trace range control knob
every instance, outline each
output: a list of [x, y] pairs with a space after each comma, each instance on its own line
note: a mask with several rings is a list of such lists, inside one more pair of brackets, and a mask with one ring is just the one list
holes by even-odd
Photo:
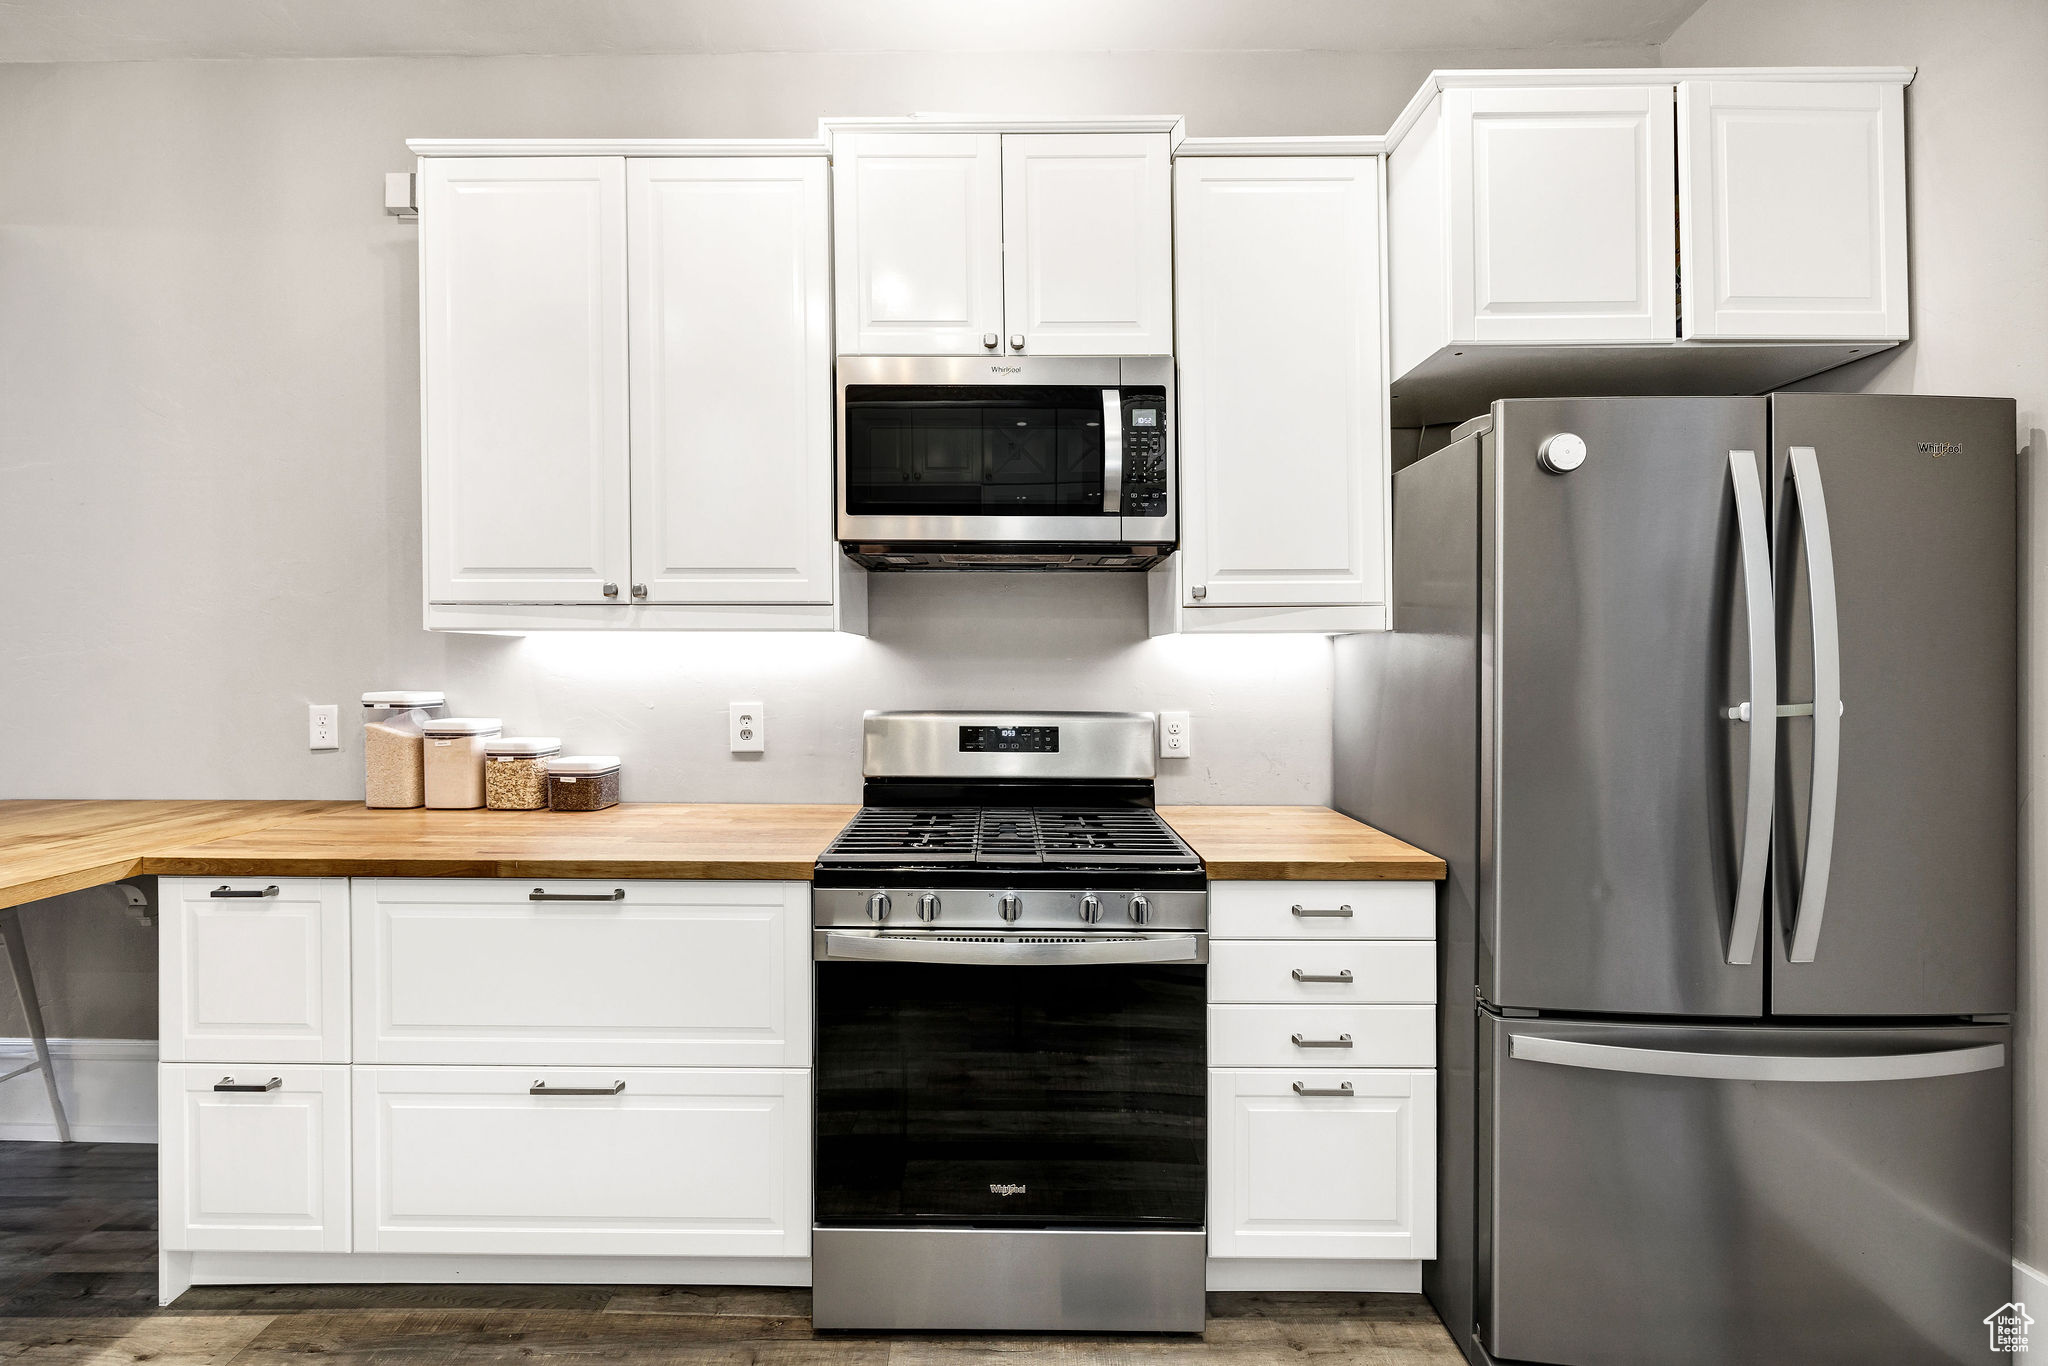
[[919, 895], [917, 911], [920, 921], [927, 923], [937, 920], [940, 913], [940, 899], [935, 893], [927, 892]]
[[887, 920], [892, 903], [889, 893], [878, 891], [868, 897], [866, 908], [870, 920], [876, 923], [881, 923]]
[[1100, 898], [1096, 894], [1088, 893], [1081, 898], [1079, 905], [1080, 920], [1090, 924], [1098, 923], [1102, 919], [1103, 909]]
[[1021, 898], [1014, 892], [1003, 893], [999, 900], [998, 907], [999, 914], [1005, 922], [1015, 922], [1020, 918], [1022, 911]]
[[1130, 899], [1128, 910], [1129, 916], [1132, 921], [1141, 925], [1149, 923], [1150, 919], [1150, 907], [1149, 900], [1145, 895], [1135, 894]]

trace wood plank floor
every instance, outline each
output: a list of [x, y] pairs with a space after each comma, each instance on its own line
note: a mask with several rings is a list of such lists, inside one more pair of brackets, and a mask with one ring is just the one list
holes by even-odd
[[1312, 1362], [1366, 1366], [1457, 1366], [1463, 1360], [1421, 1296], [1211, 1294], [1209, 1329], [1200, 1337], [1131, 1337], [813, 1334], [807, 1290], [575, 1286], [223, 1287], [194, 1289], [167, 1310], [155, 1306], [156, 1152], [150, 1146], [0, 1143], [0, 1362], [36, 1366], [147, 1362], [159, 1366], [257, 1366], [314, 1360], [339, 1366], [531, 1362], [680, 1363], [700, 1366], [949, 1366], [998, 1361], [1006, 1366], [1191, 1363], [1225, 1366]]

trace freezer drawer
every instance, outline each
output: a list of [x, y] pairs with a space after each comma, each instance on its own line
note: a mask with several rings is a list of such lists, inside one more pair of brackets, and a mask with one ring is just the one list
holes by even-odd
[[1478, 1333], [1494, 1357], [1581, 1366], [1762, 1366], [1767, 1363], [1976, 1362], [1986, 1358], [1984, 1318], [2010, 1298], [2011, 1038], [2005, 1026], [1896, 1029], [1651, 1026], [1512, 1022], [1481, 1016], [1482, 1130]]

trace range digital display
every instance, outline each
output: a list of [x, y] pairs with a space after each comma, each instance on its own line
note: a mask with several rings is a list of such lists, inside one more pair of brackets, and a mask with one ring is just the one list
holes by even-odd
[[979, 726], [961, 725], [959, 729], [959, 751], [965, 753], [987, 752], [1050, 753], [1059, 751], [1059, 728], [1055, 726]]

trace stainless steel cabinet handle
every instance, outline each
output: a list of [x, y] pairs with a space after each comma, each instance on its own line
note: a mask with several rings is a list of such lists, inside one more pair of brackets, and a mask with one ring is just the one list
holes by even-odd
[[1297, 1095], [1305, 1097], [1351, 1097], [1355, 1094], [1353, 1084], [1347, 1081], [1332, 1088], [1309, 1087], [1298, 1081], [1292, 1084], [1292, 1089]]
[[1291, 907], [1291, 915], [1302, 918], [1352, 918], [1354, 909], [1347, 903], [1333, 908], [1312, 908], [1296, 904]]
[[1106, 388], [1102, 390], [1104, 470], [1102, 511], [1106, 514], [1120, 513], [1123, 479], [1123, 449], [1121, 393], [1118, 389]]
[[998, 334], [991, 332], [983, 334], [982, 343], [985, 348], [992, 350], [997, 349], [1000, 343]]
[[615, 598], [618, 594], [618, 586], [616, 582], [609, 581], [605, 581], [602, 586], [602, 595], [609, 598]]
[[280, 1089], [282, 1084], [281, 1078], [273, 1077], [263, 1083], [241, 1084], [235, 1082], [232, 1076], [224, 1076], [221, 1081], [213, 1085], [212, 1090], [216, 1092], [232, 1092], [263, 1093]]
[[1304, 983], [1349, 983], [1353, 981], [1353, 973], [1348, 969], [1341, 970], [1335, 974], [1320, 974], [1306, 973], [1300, 969], [1295, 969], [1290, 973], [1294, 981]]
[[1193, 599], [1198, 601], [1205, 600], [1208, 592], [1206, 585], [1195, 585], [1190, 589], [1190, 594]]
[[1024, 334], [1012, 334], [1010, 338], [1010, 347], [1014, 350], [1023, 350], [1025, 343], [1025, 339]]
[[574, 1087], [550, 1086], [543, 1081], [536, 1081], [529, 1089], [529, 1094], [536, 1096], [608, 1096], [622, 1094], [626, 1084], [621, 1080], [613, 1083], [609, 1086], [587, 1087]]
[[631, 588], [631, 596], [638, 599], [645, 599], [648, 595], [648, 586], [644, 583], [634, 583]]
[[1775, 781], [1776, 707], [1775, 615], [1768, 536], [1761, 483], [1753, 450], [1730, 450], [1728, 460], [1737, 516], [1746, 614], [1750, 698], [1728, 712], [1729, 719], [1749, 723], [1747, 784], [1738, 871], [1725, 958], [1732, 966], [1752, 963], [1761, 925]]
[[1825, 911], [1838, 799], [1843, 701], [1841, 694], [1839, 622], [1831, 536], [1816, 453], [1813, 447], [1795, 446], [1789, 449], [1789, 462], [1807, 556], [1813, 657], [1813, 748], [1808, 829], [1796, 910], [1786, 927], [1788, 959], [1795, 963], [1814, 962]]
[[611, 893], [550, 893], [541, 888], [535, 888], [527, 895], [530, 902], [610, 902], [623, 901], [626, 895], [625, 888], [615, 888]]
[[1350, 1034], [1340, 1034], [1336, 1040], [1316, 1040], [1308, 1039], [1302, 1034], [1297, 1033], [1290, 1036], [1294, 1046], [1302, 1048], [1351, 1048], [1355, 1045]]
[[279, 895], [279, 886], [269, 885], [259, 889], [235, 889], [227, 885], [223, 885], [208, 893], [211, 898], [258, 898], [275, 897]]
[[1953, 1075], [2000, 1068], [2005, 1064], [2004, 1044], [1985, 1044], [1905, 1053], [1784, 1055], [1666, 1049], [1529, 1035], [1510, 1035], [1510, 1058], [1522, 1061], [1590, 1069], [1687, 1078], [1775, 1082], [1858, 1082], [1904, 1080]]

